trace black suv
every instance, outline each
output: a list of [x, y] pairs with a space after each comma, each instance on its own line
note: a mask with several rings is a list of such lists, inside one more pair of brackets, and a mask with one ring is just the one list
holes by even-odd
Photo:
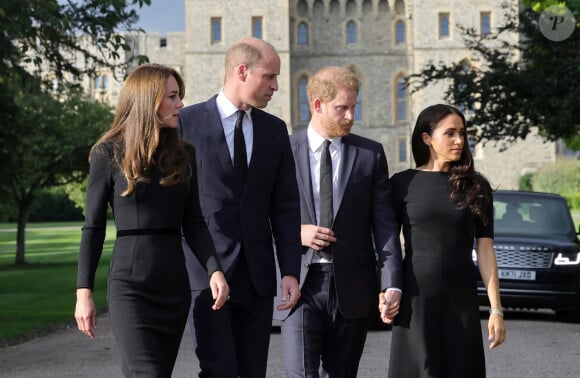
[[[536, 192], [499, 190], [494, 193], [494, 246], [497, 258], [502, 305], [509, 308], [551, 308], [564, 319], [580, 322], [580, 244], [567, 203], [560, 195]], [[489, 304], [483, 284], [479, 282], [479, 297], [481, 306]]]

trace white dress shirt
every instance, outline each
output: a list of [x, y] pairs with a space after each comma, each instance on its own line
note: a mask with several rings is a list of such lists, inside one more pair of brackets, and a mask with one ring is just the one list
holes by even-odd
[[[238, 109], [229, 101], [221, 89], [216, 99], [217, 108], [219, 113], [230, 155], [233, 163], [234, 155], [234, 132]], [[243, 118], [242, 128], [246, 147], [247, 159], [248, 167], [250, 163], [253, 145], [253, 127], [251, 115], [251, 109], [245, 112], [247, 116]]]
[[[320, 220], [320, 208], [319, 204], [320, 200], [320, 163], [324, 140], [326, 139], [321, 136], [309, 125], [307, 130], [307, 134], [309, 149], [309, 160], [312, 185], [312, 190], [317, 222], [318, 224]], [[329, 138], [331, 142], [329, 148], [332, 162], [333, 202], [333, 214], [336, 215], [338, 208], [337, 197], [337, 189], [341, 162], [342, 162], [342, 137]], [[312, 263], [325, 263], [329, 261], [314, 254]]]

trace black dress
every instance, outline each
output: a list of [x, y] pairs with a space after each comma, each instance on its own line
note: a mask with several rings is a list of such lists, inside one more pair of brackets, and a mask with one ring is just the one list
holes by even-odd
[[189, 153], [192, 173], [190, 182], [171, 186], [163, 186], [159, 184], [160, 173], [155, 165], [147, 176], [151, 182], [137, 184], [133, 193], [125, 198], [121, 194], [127, 187], [125, 179], [114, 160], [113, 145], [107, 141], [92, 152], [87, 192], [86, 215], [82, 233], [78, 265], [77, 288], [93, 288], [95, 273], [105, 237], [107, 205], [112, 205], [117, 233], [109, 271], [108, 288], [108, 307], [112, 331], [119, 346], [125, 376], [170, 377], [176, 358], [189, 311], [191, 295], [181, 242], [181, 231], [197, 257], [210, 274], [219, 268], [213, 244], [200, 210], [193, 146], [185, 145]]
[[[460, 210], [450, 200], [449, 172], [428, 172], [411, 169], [394, 175], [391, 179], [397, 213], [402, 224], [405, 243], [405, 255], [403, 265], [404, 281], [400, 312], [394, 320], [388, 377], [394, 378], [436, 377], [445, 378], [468, 378], [485, 377], [485, 362], [477, 296], [476, 277], [472, 256], [474, 237], [493, 237], [493, 225], [486, 227], [475, 221], [467, 209]], [[493, 219], [491, 207], [489, 207], [489, 219]]]

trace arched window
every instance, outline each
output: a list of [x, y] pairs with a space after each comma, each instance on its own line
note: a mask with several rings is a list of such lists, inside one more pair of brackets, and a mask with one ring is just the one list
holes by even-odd
[[347, 42], [348, 44], [352, 44], [357, 43], [357, 27], [355, 22], [350, 20], [347, 24]]
[[304, 22], [300, 22], [298, 26], [298, 45], [308, 45], [309, 41], [308, 34], [308, 25]]
[[215, 44], [217, 43], [221, 43], [222, 41], [222, 21], [221, 17], [212, 17], [211, 20], [211, 43]]
[[359, 91], [357, 96], [357, 100], [356, 104], [355, 109], [354, 121], [362, 121], [363, 116], [362, 105], [362, 87], [363, 86], [359, 87]]
[[439, 37], [440, 39], [444, 38], [448, 38], [450, 36], [449, 23], [449, 13], [439, 13]]
[[480, 28], [481, 34], [482, 36], [486, 36], [491, 33], [491, 13], [489, 12], [480, 12]]
[[307, 96], [307, 89], [306, 91], [308, 81], [306, 77], [302, 77], [299, 82], [298, 88], [299, 110], [299, 122], [308, 122], [310, 117], [308, 97]]
[[396, 112], [396, 121], [403, 121], [407, 120], [407, 93], [405, 79], [401, 77], [397, 80], [396, 85], [396, 102], [395, 106]]
[[362, 121], [363, 119], [363, 108], [362, 104], [363, 98], [363, 86], [361, 76], [355, 67], [352, 66], [347, 68], [359, 78], [359, 88], [356, 100], [355, 110], [354, 117], [354, 121]]
[[109, 75], [103, 74], [96, 77], [95, 76], [94, 86], [95, 84], [95, 89], [100, 91], [104, 91], [108, 89], [108, 76]]
[[404, 21], [400, 20], [398, 20], [395, 25], [395, 40], [396, 44], [404, 44], [406, 41], [406, 30]]
[[262, 32], [263, 26], [263, 18], [260, 16], [255, 16], [257, 17], [252, 17], [252, 36], [256, 38], [262, 39], [263, 35], [263, 30]]
[[402, 138], [398, 140], [398, 161], [401, 162], [406, 162], [407, 160], [407, 140], [406, 138]]

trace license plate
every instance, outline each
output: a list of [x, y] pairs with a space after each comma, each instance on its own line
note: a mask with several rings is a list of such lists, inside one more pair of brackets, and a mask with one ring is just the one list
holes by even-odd
[[524, 280], [535, 280], [536, 278], [536, 272], [534, 271], [522, 270], [511, 270], [499, 269], [499, 278], [501, 279]]

